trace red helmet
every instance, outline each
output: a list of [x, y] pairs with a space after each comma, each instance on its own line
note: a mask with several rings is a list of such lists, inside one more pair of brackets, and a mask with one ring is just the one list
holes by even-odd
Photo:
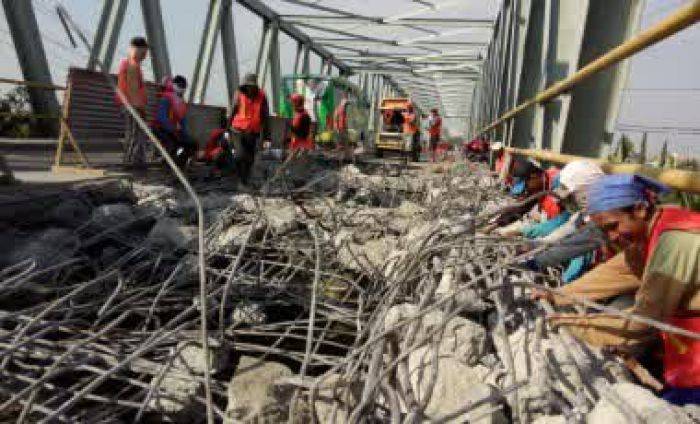
[[293, 93], [290, 97], [291, 102], [294, 107], [299, 107], [303, 106], [304, 102], [304, 96], [298, 93]]

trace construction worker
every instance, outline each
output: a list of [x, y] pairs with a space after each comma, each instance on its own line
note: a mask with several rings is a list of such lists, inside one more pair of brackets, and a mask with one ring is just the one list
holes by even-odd
[[418, 123], [418, 119], [412, 103], [408, 103], [406, 110], [402, 113], [403, 121], [403, 131], [405, 147], [406, 150], [410, 150], [411, 154], [412, 160], [416, 162], [420, 159], [420, 138]]
[[152, 125], [155, 134], [163, 144], [169, 154], [173, 158], [180, 168], [184, 168], [190, 158], [196, 154], [198, 144], [187, 134], [187, 105], [183, 98], [184, 93], [187, 87], [187, 80], [182, 75], [178, 75], [173, 78], [166, 77], [162, 85], [159, 95], [160, 99], [156, 116]]
[[[148, 51], [148, 45], [144, 37], [135, 37], [131, 39], [127, 58], [121, 60], [118, 70], [118, 87], [124, 99], [118, 96], [117, 101], [121, 104], [125, 100], [136, 110], [141, 117], [145, 118], [148, 101], [146, 88], [141, 67], [141, 63], [146, 59]], [[147, 142], [146, 137], [131, 114], [125, 111], [125, 133], [124, 142], [125, 146], [124, 163], [126, 167], [142, 170], [146, 170]]]
[[[493, 220], [492, 224], [499, 228], [493, 230], [496, 234], [507, 236], [514, 236], [521, 235], [521, 231], [529, 225], [550, 220], [558, 216], [562, 210], [559, 200], [556, 196], [544, 192], [556, 188], [558, 169], [552, 168], [545, 170], [540, 166], [529, 160], [522, 158], [516, 158], [513, 163], [511, 170], [513, 181], [510, 194], [520, 197], [530, 197], [530, 201], [521, 203], [515, 207], [507, 208]], [[531, 197], [539, 193], [544, 193], [538, 198]]]
[[262, 133], [263, 147], [267, 148], [270, 144], [269, 119], [269, 108], [267, 99], [263, 90], [258, 87], [256, 74], [248, 73], [245, 78], [236, 95], [233, 111], [233, 116], [230, 120], [233, 134], [234, 145], [236, 153], [236, 169], [238, 170], [241, 183], [248, 185], [252, 167], [254, 163], [257, 145]]
[[203, 158], [208, 164], [212, 166], [210, 176], [220, 176], [233, 170], [235, 164], [234, 162], [233, 149], [230, 142], [230, 134], [223, 128], [218, 128], [211, 131], [210, 135], [205, 147]]
[[[603, 230], [610, 242], [623, 250], [618, 256], [600, 265], [566, 288], [568, 293], [592, 299], [600, 299], [636, 290], [634, 305], [628, 312], [642, 317], [664, 322], [696, 333], [700, 331], [700, 213], [673, 206], [657, 206], [658, 196], [668, 191], [667, 187], [646, 177], [627, 174], [602, 176], [588, 190], [588, 212], [592, 220]], [[643, 344], [653, 336], [652, 328], [647, 324], [608, 314], [595, 314], [584, 316], [563, 314], [552, 318], [552, 324], [566, 327], [577, 337], [597, 346], [631, 346]], [[669, 391], [667, 399], [671, 401], [688, 399], [689, 392], [695, 403], [700, 399], [700, 341], [669, 333], [664, 333], [664, 379]], [[555, 298], [559, 304], [565, 303]]]
[[348, 125], [348, 118], [347, 114], [348, 104], [348, 93], [343, 91], [341, 100], [334, 112], [334, 125], [338, 140], [338, 149], [341, 153], [343, 160], [347, 156], [349, 148]]
[[291, 100], [294, 110], [294, 114], [291, 125], [291, 136], [290, 151], [309, 151], [313, 150], [314, 146], [311, 134], [311, 118], [304, 106], [305, 100], [303, 95], [296, 93], [291, 95]]
[[440, 139], [442, 127], [442, 119], [437, 109], [435, 108], [431, 110], [431, 113], [428, 119], [429, 146], [431, 153], [431, 161], [434, 162], [436, 161], [436, 152]]

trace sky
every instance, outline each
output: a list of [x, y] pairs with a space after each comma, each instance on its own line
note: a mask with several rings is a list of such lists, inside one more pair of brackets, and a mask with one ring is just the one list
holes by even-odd
[[[649, 132], [651, 154], [659, 150], [664, 140], [668, 140], [670, 149], [681, 154], [700, 155], [700, 53], [700, 25], [696, 25], [645, 50], [631, 59], [629, 79], [624, 93], [618, 120], [618, 129], [624, 132], [638, 142], [644, 129]], [[99, 20], [102, 0], [32, 0], [55, 83], [64, 83], [69, 66], [84, 67], [87, 61], [87, 50], [81, 46], [73, 49], [54, 11], [56, 4], [63, 4], [77, 22], [91, 38]], [[190, 77], [194, 69], [200, 37], [206, 17], [208, 0], [160, 0], [163, 7], [163, 18], [173, 72]], [[262, 30], [262, 20], [236, 3], [233, 14], [240, 74], [253, 71]], [[17, 60], [2, 9], [0, 10], [0, 77], [21, 78]], [[145, 33], [140, 12], [140, 1], [130, 0], [120, 38], [115, 65], [124, 54], [131, 36]], [[225, 105], [227, 96], [220, 45], [217, 45], [206, 102], [210, 104]], [[642, 29], [661, 19], [688, 0], [647, 0], [641, 23]], [[291, 72], [296, 51], [296, 42], [280, 33], [281, 71], [283, 75]], [[315, 54], [311, 57], [311, 70], [318, 70], [321, 62]], [[145, 64], [146, 77], [151, 79], [150, 63]], [[279, 0], [265, 0], [276, 8], [280, 4]], [[363, 4], [373, 0], [353, 0]], [[390, 8], [389, 0], [382, 2]], [[9, 86], [3, 85], [0, 90], [6, 90]], [[486, 5], [482, 13], [489, 13]]]

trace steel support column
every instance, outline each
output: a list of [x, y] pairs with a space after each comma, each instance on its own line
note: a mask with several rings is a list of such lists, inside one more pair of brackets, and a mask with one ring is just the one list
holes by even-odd
[[156, 81], [160, 81], [165, 77], [171, 75], [171, 70], [166, 38], [163, 24], [160, 0], [141, 0], [141, 5], [145, 28], [149, 46], [153, 71]]
[[210, 0], [205, 24], [203, 28], [200, 45], [191, 84], [190, 95], [190, 102], [197, 103], [204, 103], [213, 57], [219, 35], [224, 7], [224, 0]]
[[273, 110], [278, 113], [279, 105], [280, 64], [279, 57], [279, 41], [278, 37], [279, 31], [279, 26], [277, 21], [267, 21], [264, 28], [263, 39], [258, 52], [258, 63], [256, 67], [256, 71], [258, 75], [259, 86], [265, 88], [268, 81], [270, 82], [270, 87]]
[[295, 56], [295, 61], [293, 71], [294, 75], [300, 73], [300, 68], [302, 64], [303, 47], [303, 43], [301, 41], [297, 41], [297, 48]]
[[103, 0], [102, 13], [94, 39], [92, 48], [87, 65], [87, 68], [93, 71], [97, 69], [97, 63], [101, 62], [107, 69], [111, 69], [119, 36], [128, 4], [128, 0]]
[[233, 98], [238, 87], [240, 78], [239, 71], [233, 19], [233, 0], [225, 0], [223, 6], [221, 22], [221, 36], [223, 56], [224, 68], [226, 75], [226, 79], [229, 103], [231, 109], [233, 105]]
[[[24, 80], [48, 84], [52, 84], [51, 76], [35, 14], [31, 1], [2, 0], [3, 7]], [[35, 88], [29, 88], [29, 94], [33, 112], [41, 115], [59, 116], [60, 110], [55, 91]], [[49, 134], [54, 133], [58, 130], [57, 120], [45, 120], [42, 127]]]
[[310, 72], [310, 46], [304, 42], [303, 47], [302, 58], [301, 73], [307, 76]]

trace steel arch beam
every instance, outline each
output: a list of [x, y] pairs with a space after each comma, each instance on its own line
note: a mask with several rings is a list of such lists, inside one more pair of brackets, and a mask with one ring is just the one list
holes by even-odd
[[211, 69], [212, 61], [218, 38], [220, 32], [225, 0], [210, 0], [206, 20], [203, 29], [198, 54], [192, 78], [190, 94], [190, 102], [197, 103], [204, 103]]
[[93, 47], [88, 60], [87, 67], [90, 70], [96, 70], [98, 62], [102, 63], [106, 68], [111, 69], [119, 36], [123, 23], [125, 14], [128, 4], [128, 0], [103, 0], [103, 5], [100, 19], [93, 43]]
[[155, 80], [160, 81], [165, 77], [171, 75], [171, 69], [165, 33], [163, 23], [160, 0], [141, 0], [141, 5], [145, 28], [148, 40], [151, 59]]
[[[6, 18], [24, 80], [52, 85], [51, 75], [37, 21], [31, 1], [2, 0], [2, 2]], [[33, 113], [58, 117], [60, 113], [58, 101], [54, 91], [36, 88], [29, 88], [29, 94]], [[58, 127], [55, 120], [45, 120], [43, 128], [46, 132], [56, 134]]]
[[226, 79], [229, 103], [229, 107], [233, 108], [233, 100], [236, 90], [238, 89], [240, 77], [238, 63], [233, 17], [233, 0], [225, 0], [223, 6], [221, 24], [221, 36], [223, 56], [224, 67], [226, 75]]

